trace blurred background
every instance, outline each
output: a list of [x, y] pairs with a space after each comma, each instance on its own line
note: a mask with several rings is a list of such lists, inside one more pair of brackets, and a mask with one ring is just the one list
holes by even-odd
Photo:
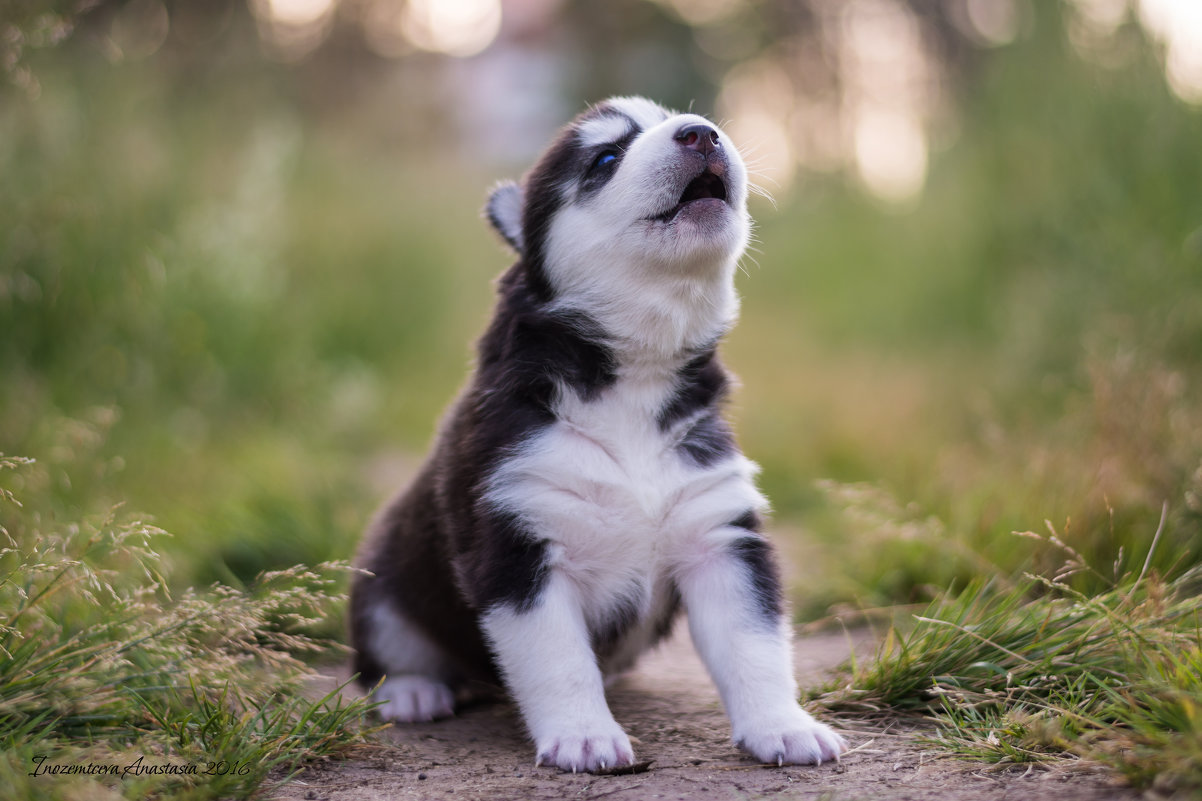
[[708, 115], [728, 128], [773, 200], [754, 199], [758, 241], [739, 278], [744, 314], [724, 353], [744, 382], [731, 409], [746, 452], [761, 465], [802, 617], [915, 601], [981, 572], [1052, 568], [1012, 531], [1053, 531], [1096, 569], [1078, 581], [1098, 583], [1141, 566], [1154, 531], [1163, 531], [1153, 565], [1169, 572], [1202, 557], [1202, 6], [1193, 0], [243, 0], [0, 0], [0, 452], [37, 458], [34, 469], [2, 478], [39, 513], [64, 519], [134, 509], [174, 535], [163, 543], [177, 583], [246, 582], [260, 570], [350, 556], [368, 515], [419, 463], [441, 410], [463, 380], [492, 303], [491, 281], [512, 260], [478, 215], [492, 182], [520, 175], [554, 130], [590, 102], [628, 92]]

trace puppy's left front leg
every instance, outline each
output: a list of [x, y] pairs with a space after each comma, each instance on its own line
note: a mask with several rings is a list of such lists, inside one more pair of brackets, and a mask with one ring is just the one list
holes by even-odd
[[567, 577], [554, 567], [532, 604], [502, 603], [492, 607], [482, 618], [482, 624], [498, 659], [508, 688], [516, 701], [536, 745], [537, 764], [553, 764], [565, 771], [590, 772], [634, 764], [634, 754], [628, 737], [614, 719], [606, 703], [602, 677], [592, 646], [577, 591]]
[[734, 524], [716, 530], [680, 573], [679, 583], [694, 644], [717, 686], [731, 723], [734, 741], [764, 763], [816, 764], [837, 759], [846, 748], [843, 738], [800, 708], [793, 667], [790, 631], [785, 615], [778, 571], [770, 544], [758, 533]]

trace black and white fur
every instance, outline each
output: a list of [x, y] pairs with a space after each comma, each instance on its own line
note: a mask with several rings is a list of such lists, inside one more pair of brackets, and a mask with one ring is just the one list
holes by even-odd
[[630, 741], [606, 705], [604, 682], [669, 632], [678, 610], [685, 609], [692, 638], [719, 691], [739, 745], [763, 762], [804, 764], [836, 759], [845, 746], [841, 737], [800, 709], [792, 667], [790, 637], [774, 550], [759, 529], [766, 502], [753, 483], [757, 468], [739, 452], [721, 409], [730, 381], [715, 348], [738, 314], [732, 276], [749, 239], [746, 169], [728, 137], [701, 116], [673, 113], [643, 98], [615, 98], [586, 111], [564, 129], [521, 183], [496, 188], [486, 209], [492, 223], [520, 257], [500, 280], [496, 314], [481, 340], [474, 374], [444, 420], [432, 453], [414, 482], [387, 506], [369, 530], [351, 600], [352, 635], [361, 683], [377, 690], [384, 718], [412, 722], [447, 716], [470, 689], [502, 682], [518, 705], [535, 743], [537, 761], [567, 770], [596, 771], [634, 763]]

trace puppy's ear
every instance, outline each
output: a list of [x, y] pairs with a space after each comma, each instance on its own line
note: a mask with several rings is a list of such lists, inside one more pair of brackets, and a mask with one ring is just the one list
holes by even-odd
[[516, 182], [506, 181], [497, 185], [491, 193], [485, 210], [490, 222], [495, 229], [519, 255], [523, 252], [522, 217], [524, 202], [524, 191]]

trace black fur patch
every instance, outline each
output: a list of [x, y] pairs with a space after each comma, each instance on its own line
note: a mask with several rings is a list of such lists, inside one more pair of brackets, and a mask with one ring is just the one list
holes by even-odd
[[[618, 171], [626, 150], [637, 135], [641, 132], [634, 123], [630, 121], [632, 128], [626, 135], [611, 143], [595, 146], [584, 151], [588, 155], [590, 167], [586, 171], [580, 183], [580, 198], [585, 199], [599, 192]], [[601, 155], [612, 152], [615, 159], [607, 164], [597, 166], [597, 160]]]
[[[356, 680], [359, 685], [365, 689], [372, 689], [386, 674], [386, 669], [378, 662], [373, 653], [365, 648], [361, 647], [354, 653], [352, 671], [357, 674]], [[363, 643], [367, 641], [368, 633], [366, 629], [368, 618], [363, 616], [357, 618], [352, 616], [350, 622], [352, 633], [352, 642]]]
[[599, 326], [583, 313], [547, 311], [519, 276], [508, 276], [502, 284], [502, 298], [492, 325], [480, 341], [476, 378], [460, 402], [447, 428], [448, 440], [438, 454], [443, 466], [443, 502], [451, 522], [448, 528], [464, 591], [477, 608], [485, 609], [497, 603], [510, 603], [521, 609], [531, 609], [546, 578], [545, 547], [515, 516], [493, 510], [483, 500], [489, 475], [517, 448], [555, 420], [553, 405], [561, 386], [589, 401], [616, 380], [617, 361]]
[[620, 641], [630, 628], [638, 623], [640, 609], [642, 605], [642, 594], [636, 588], [628, 595], [620, 599], [611, 609], [607, 610], [600, 625], [590, 632], [593, 649], [601, 660], [613, 652]]
[[677, 587], [674, 582], [669, 589], [669, 599], [665, 606], [665, 613], [656, 623], [654, 633], [654, 641], [657, 642], [669, 636], [675, 624], [682, 601]]
[[535, 538], [516, 515], [494, 513], [489, 522], [489, 529], [480, 540], [481, 552], [472, 560], [465, 560], [463, 574], [464, 583], [470, 594], [468, 599], [476, 608], [487, 609], [500, 604], [510, 605], [519, 611], [529, 611], [535, 604], [549, 576], [549, 569], [546, 562], [547, 541]]
[[522, 219], [523, 241], [523, 259], [531, 290], [538, 301], [545, 303], [553, 300], [554, 292], [546, 272], [545, 261], [546, 240], [551, 222], [563, 203], [561, 170], [568, 169], [574, 160], [579, 159], [579, 153], [572, 137], [565, 137], [558, 141], [544, 156], [528, 176], [525, 183], [526, 204]]
[[708, 467], [731, 455], [736, 449], [735, 439], [729, 425], [718, 412], [714, 411], [700, 417], [688, 430], [677, 446], [680, 451], [700, 467]]
[[351, 640], [357, 652], [355, 663], [362, 684], [368, 689], [391, 668], [371, 648], [370, 630], [375, 624], [374, 609], [381, 604], [403, 611], [404, 617], [441, 648], [448, 661], [444, 681], [472, 680], [495, 684], [501, 680], [478, 623], [478, 612], [467, 603], [452, 569], [448, 530], [437, 501], [439, 491], [436, 470], [426, 469], [375, 518], [358, 561], [373, 574], [354, 576], [349, 607]]
[[761, 531], [762, 525], [762, 520], [754, 510], [750, 509], [738, 518], [732, 521], [729, 525], [733, 527], [745, 529], [752, 532], [757, 532]]
[[600, 326], [583, 312], [549, 312], [537, 298], [537, 291], [522, 280], [521, 261], [502, 280], [502, 297], [492, 324], [478, 344], [477, 376], [460, 409], [467, 418], [459, 428], [472, 432], [474, 440], [461, 443], [464, 457], [472, 462], [471, 470], [481, 476], [491, 470], [513, 445], [528, 438], [536, 429], [554, 422], [553, 405], [559, 385], [567, 388], [589, 401], [616, 381], [617, 359]]
[[675, 390], [671, 398], [658, 415], [657, 421], [661, 431], [667, 431], [671, 426], [703, 409], [707, 409], [721, 403], [727, 395], [730, 380], [717, 357], [716, 347], [711, 346], [690, 360], [679, 372]]
[[736, 444], [729, 425], [721, 415], [720, 408], [729, 390], [729, 378], [717, 357], [715, 345], [700, 352], [680, 369], [673, 394], [657, 416], [658, 427], [665, 432], [697, 415], [688, 426], [677, 445], [678, 450], [698, 466], [707, 467], [735, 452]]
[[590, 631], [591, 644], [600, 664], [605, 665], [607, 670], [623, 671], [630, 666], [632, 653], [624, 654], [621, 662], [610, 661], [624, 648], [626, 638], [636, 636], [643, 640], [643, 648], [649, 647], [669, 636], [679, 615], [682, 601], [678, 589], [674, 583], [669, 582], [665, 589], [666, 595], [656, 603], [648, 618], [640, 619], [639, 610], [642, 605], [641, 591], [636, 589], [608, 610], [600, 623], [595, 623]]
[[539, 301], [546, 302], [554, 298], [554, 290], [546, 274], [545, 261], [546, 240], [550, 225], [557, 212], [565, 204], [566, 179], [574, 178], [586, 185], [589, 168], [606, 145], [584, 148], [579, 139], [579, 124], [603, 117], [622, 117], [628, 120], [632, 130], [629, 136], [613, 144], [623, 151], [638, 133], [638, 126], [626, 115], [603, 103], [579, 117], [576, 124], [565, 129], [558, 140], [553, 143], [527, 175], [524, 181], [526, 203], [522, 221], [524, 259], [532, 290]]
[[763, 620], [771, 626], [775, 626], [783, 613], [783, 605], [781, 577], [773, 549], [767, 540], [759, 536], [746, 536], [733, 541], [730, 545], [731, 553], [747, 566], [751, 583], [751, 588], [757, 611]]

